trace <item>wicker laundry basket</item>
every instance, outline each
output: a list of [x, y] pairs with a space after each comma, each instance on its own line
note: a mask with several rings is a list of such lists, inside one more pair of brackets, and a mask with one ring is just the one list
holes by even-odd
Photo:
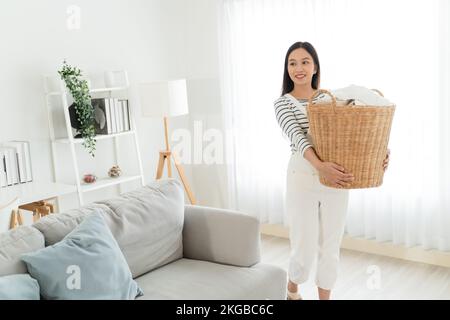
[[[390, 132], [395, 109], [395, 105], [387, 106], [378, 106], [338, 105], [334, 96], [326, 90], [318, 90], [309, 100], [307, 110], [310, 127], [310, 132], [316, 152], [322, 161], [338, 163], [355, 176], [355, 180], [348, 186], [341, 189], [352, 189], [378, 187], [382, 184], [384, 175], [383, 162], [386, 156]], [[312, 103], [313, 98], [321, 93], [329, 95], [332, 101]], [[334, 187], [324, 178], [320, 176], [320, 181], [323, 185]]]

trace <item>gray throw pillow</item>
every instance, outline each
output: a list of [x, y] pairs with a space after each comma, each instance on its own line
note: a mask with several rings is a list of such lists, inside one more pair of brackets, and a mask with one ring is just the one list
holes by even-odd
[[71, 232], [61, 241], [38, 251], [22, 255], [22, 260], [26, 263], [28, 271], [32, 277], [38, 280], [43, 298], [48, 299], [133, 299], [143, 293], [134, 280], [122, 252], [100, 213], [96, 212], [87, 216], [80, 225]]
[[39, 286], [37, 281], [31, 277], [27, 274], [14, 274], [16, 275], [11, 275], [0, 277], [0, 300], [40, 300]]

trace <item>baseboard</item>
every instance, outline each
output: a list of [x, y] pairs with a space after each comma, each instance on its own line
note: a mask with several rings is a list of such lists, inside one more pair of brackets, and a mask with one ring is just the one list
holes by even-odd
[[[345, 235], [340, 248], [385, 256], [411, 261], [430, 264], [445, 267], [450, 267], [450, 252], [443, 252], [435, 250], [427, 250], [417, 247], [408, 248], [400, 245], [395, 245], [391, 243], [381, 243], [371, 240], [346, 236]], [[289, 239], [289, 229], [281, 225], [267, 224], [263, 224], [261, 227], [261, 233], [267, 235], [275, 236]]]

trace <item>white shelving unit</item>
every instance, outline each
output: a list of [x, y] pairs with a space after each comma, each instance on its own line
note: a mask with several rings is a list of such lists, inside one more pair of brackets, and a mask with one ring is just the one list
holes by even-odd
[[[96, 136], [97, 141], [108, 139], [113, 139], [114, 143], [114, 151], [116, 163], [118, 162], [120, 152], [118, 139], [124, 136], [131, 136], [134, 142], [134, 146], [137, 157], [136, 161], [139, 172], [134, 175], [122, 175], [116, 178], [112, 178], [108, 177], [104, 178], [98, 177], [96, 182], [88, 184], [83, 182], [80, 173], [77, 157], [76, 145], [82, 143], [84, 139], [74, 138], [71, 125], [69, 111], [69, 93], [63, 81], [59, 79], [53, 82], [53, 88], [49, 81], [56, 79], [55, 77], [44, 76], [44, 82], [46, 90], [46, 103], [49, 123], [52, 148], [52, 154], [55, 182], [58, 182], [57, 171], [57, 160], [56, 147], [61, 144], [67, 145], [70, 150], [74, 181], [73, 185], [76, 189], [80, 206], [84, 204], [84, 194], [92, 191], [133, 181], [140, 181], [142, 187], [145, 183], [138, 139], [134, 117], [129, 104], [130, 130], [118, 133]], [[122, 73], [122, 77], [125, 81], [119, 86], [96, 88], [90, 89], [90, 93], [105, 98], [110, 98], [116, 92], [126, 92], [128, 97], [129, 87], [128, 75], [126, 71], [117, 71], [114, 73]], [[56, 137], [55, 130], [53, 112], [55, 112], [55, 105], [51, 100], [56, 98], [59, 102], [57, 107], [61, 108], [64, 116], [65, 137]], [[59, 88], [59, 90], [55, 90], [55, 82]], [[56, 111], [61, 112], [61, 109]]]

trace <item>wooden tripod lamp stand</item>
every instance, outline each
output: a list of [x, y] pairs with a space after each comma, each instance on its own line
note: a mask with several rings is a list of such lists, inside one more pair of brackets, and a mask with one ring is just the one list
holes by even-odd
[[140, 94], [143, 116], [154, 117], [163, 117], [164, 123], [165, 143], [166, 149], [159, 152], [159, 158], [156, 176], [156, 180], [162, 177], [166, 160], [167, 164], [168, 177], [172, 177], [172, 171], [171, 160], [173, 160], [176, 168], [185, 190], [191, 204], [196, 204], [196, 200], [187, 181], [184, 171], [175, 153], [170, 150], [168, 130], [168, 117], [178, 116], [188, 114], [187, 92], [186, 87], [186, 82], [183, 78], [182, 80], [177, 80], [161, 82], [146, 83], [140, 85]]

